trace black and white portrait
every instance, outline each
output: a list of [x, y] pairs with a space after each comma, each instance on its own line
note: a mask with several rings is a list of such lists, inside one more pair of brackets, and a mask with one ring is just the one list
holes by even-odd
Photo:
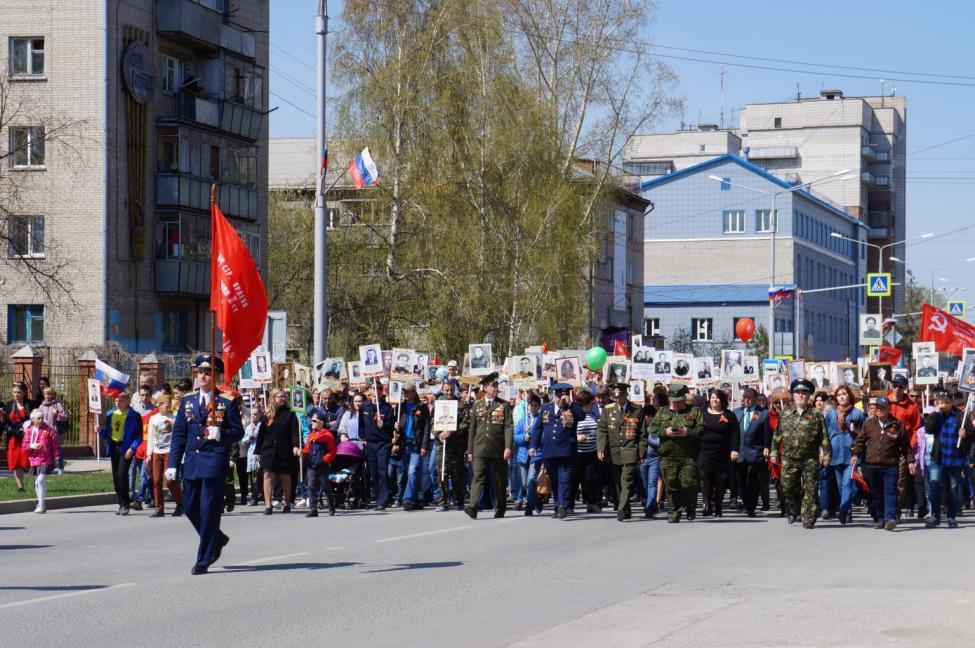
[[816, 363], [807, 363], [805, 368], [806, 378], [812, 381], [817, 390], [830, 390], [833, 386], [829, 376], [829, 363]]
[[890, 363], [870, 363], [868, 367], [868, 383], [871, 396], [886, 396], [891, 389], [892, 368]]
[[382, 358], [382, 351], [379, 344], [359, 346], [361, 363], [361, 369], [363, 376], [369, 376], [369, 377], [382, 375], [383, 371]]
[[672, 352], [662, 350], [656, 352], [654, 358], [654, 379], [660, 381], [669, 381], [672, 370]]
[[874, 314], [862, 314], [859, 319], [860, 326], [859, 329], [859, 343], [863, 346], [875, 346], [881, 343], [882, 336], [880, 315]]
[[394, 348], [392, 352], [393, 363], [390, 375], [392, 379], [403, 381], [410, 379], [413, 374], [413, 370], [415, 359], [415, 353], [412, 349]]
[[641, 404], [645, 403], [645, 382], [642, 380], [631, 380], [629, 384], [629, 400], [634, 403]]
[[633, 349], [632, 356], [631, 379], [654, 379], [654, 354], [653, 349], [647, 347], [637, 347]]
[[939, 357], [937, 353], [921, 353], [916, 358], [915, 385], [928, 385], [937, 384], [939, 367], [938, 363]]
[[627, 384], [629, 381], [629, 363], [624, 360], [619, 360], [609, 359], [604, 366], [604, 381], [608, 384]]
[[857, 366], [852, 363], [841, 363], [837, 365], [837, 376], [838, 384], [843, 384], [858, 392], [860, 388], [859, 371]]
[[721, 357], [721, 377], [724, 379], [742, 378], [745, 376], [744, 371], [744, 352], [739, 350], [730, 349], [722, 350]]
[[470, 367], [470, 374], [473, 376], [481, 376], [490, 374], [493, 368], [492, 355], [492, 349], [490, 344], [474, 344], [469, 345]]
[[697, 357], [693, 359], [694, 377], [698, 380], [711, 380], [714, 376], [713, 359], [709, 357]]

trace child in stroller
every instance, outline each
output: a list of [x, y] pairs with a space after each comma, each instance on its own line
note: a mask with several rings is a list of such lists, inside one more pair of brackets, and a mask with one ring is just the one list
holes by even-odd
[[344, 506], [346, 510], [360, 507], [363, 497], [361, 489], [361, 477], [363, 458], [363, 451], [352, 441], [345, 440], [338, 444], [335, 457], [332, 461], [329, 479], [332, 486], [333, 500], [336, 507]]

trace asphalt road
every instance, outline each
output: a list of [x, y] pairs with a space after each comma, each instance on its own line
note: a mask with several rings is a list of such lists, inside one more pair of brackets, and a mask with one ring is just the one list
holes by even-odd
[[112, 506], [0, 516], [0, 644], [40, 646], [422, 646], [426, 648], [473, 646], [780, 646], [969, 645], [975, 602], [973, 555], [975, 518], [961, 519], [962, 528], [927, 530], [913, 520], [893, 532], [872, 530], [862, 515], [848, 528], [829, 520], [810, 532], [776, 517], [749, 519], [736, 515], [670, 525], [662, 519], [618, 523], [610, 513], [558, 521], [549, 516], [470, 519], [458, 512], [339, 513], [335, 518], [306, 519], [300, 514], [262, 516], [258, 507], [244, 507], [223, 518], [231, 543], [207, 576], [190, 576], [197, 538], [186, 518], [148, 519], [144, 513], [115, 517]]

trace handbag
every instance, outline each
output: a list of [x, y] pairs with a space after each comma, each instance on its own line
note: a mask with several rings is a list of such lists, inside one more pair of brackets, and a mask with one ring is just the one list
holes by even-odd
[[538, 495], [544, 497], [551, 494], [551, 484], [550, 479], [547, 473], [546, 467], [543, 463], [539, 472], [536, 481], [536, 491]]

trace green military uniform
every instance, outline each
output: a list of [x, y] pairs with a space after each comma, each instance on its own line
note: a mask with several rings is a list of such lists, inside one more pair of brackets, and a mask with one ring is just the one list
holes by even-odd
[[[790, 509], [790, 522], [794, 521], [800, 511], [803, 525], [810, 529], [814, 525], [818, 512], [818, 471], [821, 451], [826, 462], [831, 459], [831, 444], [823, 415], [811, 405], [801, 413], [795, 409], [784, 410], [780, 418], [772, 440], [772, 457], [777, 461], [781, 458], [782, 467], [781, 484], [783, 492]], [[798, 380], [793, 383], [793, 390], [806, 388], [808, 381]]]
[[[613, 485], [617, 501], [617, 518], [621, 521], [631, 516], [629, 498], [634, 478], [636, 464], [645, 458], [647, 451], [647, 440], [643, 424], [643, 409], [627, 400], [622, 407], [616, 402], [605, 405], [597, 425], [597, 450], [609, 463], [612, 469]], [[626, 385], [618, 385], [617, 388], [626, 389]]]
[[[454, 503], [459, 509], [463, 507], [466, 490], [466, 470], [464, 460], [467, 444], [466, 431], [461, 431], [466, 413], [463, 401], [458, 406], [458, 424], [456, 429], [447, 433], [446, 445], [440, 438], [441, 432], [434, 432], [434, 441], [436, 445], [437, 459], [437, 464], [436, 468], [440, 485], [440, 507], [445, 508], [450, 505], [451, 495]], [[445, 396], [439, 396], [436, 400], [445, 400]]]
[[[698, 473], [697, 463], [700, 446], [700, 432], [703, 426], [703, 416], [696, 406], [685, 406], [684, 410], [678, 411], [669, 407], [663, 407], [656, 414], [651, 425], [653, 434], [659, 439], [660, 466], [668, 503], [668, 522], [679, 522], [682, 511], [686, 512], [688, 519], [694, 519], [697, 501]], [[686, 398], [686, 387], [679, 385], [673, 385], [668, 392], [672, 400]], [[681, 437], [670, 437], [667, 433], [668, 428], [678, 429], [685, 428], [688, 435]]]
[[502, 517], [506, 511], [507, 499], [507, 463], [504, 458], [504, 451], [513, 449], [513, 421], [510, 405], [499, 397], [488, 401], [482, 397], [469, 406], [463, 423], [467, 433], [467, 452], [473, 455], [473, 477], [471, 489], [471, 500], [467, 512], [471, 517], [475, 517], [479, 498], [486, 484], [488, 467], [492, 470], [495, 501], [495, 517]]

